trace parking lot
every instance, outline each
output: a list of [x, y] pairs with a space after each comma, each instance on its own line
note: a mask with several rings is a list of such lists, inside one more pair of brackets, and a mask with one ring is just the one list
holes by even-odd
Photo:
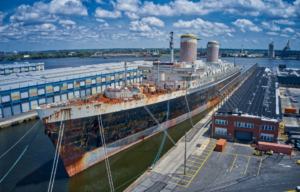
[[[284, 113], [285, 106], [286, 107], [291, 107], [296, 108], [296, 112], [299, 113], [300, 105], [300, 89], [298, 88], [292, 88], [280, 87], [280, 91], [281, 105], [282, 113]], [[283, 119], [282, 123], [287, 124], [296, 124], [300, 125], [300, 118], [285, 116], [283, 114]], [[292, 102], [290, 98], [292, 98], [291, 97], [298, 101], [298, 103]]]
[[[184, 164], [181, 166], [169, 181], [171, 183], [178, 185], [174, 191], [187, 191], [204, 190], [204, 189], [226, 184], [239, 179], [247, 178], [251, 178], [259, 175], [263, 159], [266, 157], [264, 156], [253, 156], [254, 148], [251, 148], [249, 144], [245, 144], [233, 143], [227, 142], [227, 146], [223, 152], [214, 151], [214, 148], [217, 141], [212, 139], [209, 144], [205, 148], [204, 152], [202, 154], [194, 153], [188, 157], [187, 164], [187, 171], [185, 176], [184, 173]], [[180, 179], [180, 182], [176, 181]]]

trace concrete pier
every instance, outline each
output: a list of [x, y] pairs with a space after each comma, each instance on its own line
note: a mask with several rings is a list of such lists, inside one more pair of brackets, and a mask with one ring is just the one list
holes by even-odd
[[14, 124], [22, 123], [23, 122], [38, 118], [38, 115], [36, 111], [32, 111], [11, 116], [2, 118], [0, 120], [0, 129], [6, 128], [12, 126]]

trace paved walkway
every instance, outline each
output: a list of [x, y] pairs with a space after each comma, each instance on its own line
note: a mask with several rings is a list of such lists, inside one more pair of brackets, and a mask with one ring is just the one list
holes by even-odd
[[134, 192], [141, 191], [172, 191], [175, 187], [180, 186], [187, 187], [191, 183], [195, 176], [201, 168], [210, 154], [214, 149], [216, 140], [210, 138], [210, 132], [211, 116], [213, 112], [212, 110], [211, 112], [191, 129], [187, 135], [187, 149], [186, 153], [187, 157], [186, 168], [186, 175], [184, 175], [184, 157], [185, 141], [184, 137], [177, 142], [177, 146], [170, 149], [155, 165], [153, 170], [145, 173], [125, 191], [130, 191]]

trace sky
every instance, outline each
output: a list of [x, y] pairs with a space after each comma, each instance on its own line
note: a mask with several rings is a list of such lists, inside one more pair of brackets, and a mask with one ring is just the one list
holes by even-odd
[[0, 0], [0, 51], [29, 51], [75, 49], [131, 48], [158, 48], [169, 47], [169, 34], [173, 30], [175, 38], [175, 49], [180, 47], [180, 36], [185, 33], [195, 34], [200, 40], [197, 48], [206, 47], [207, 41], [216, 40], [221, 44], [221, 48], [239, 48], [243, 45], [244, 49], [268, 49], [268, 44], [274, 42], [276, 50], [282, 50], [289, 38], [291, 50], [300, 50], [300, 0], [202, 0], [198, 1], [186, 0], [161, 0], [157, 1], [129, 0], [43, 0], [39, 1], [31, 0]]

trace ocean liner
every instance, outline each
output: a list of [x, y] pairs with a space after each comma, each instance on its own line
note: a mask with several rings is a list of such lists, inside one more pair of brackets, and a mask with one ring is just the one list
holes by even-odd
[[[81, 99], [71, 99], [43, 106], [36, 109], [45, 126], [45, 133], [48, 135], [55, 147], [57, 147], [59, 132], [63, 126], [63, 136], [60, 150], [56, 149], [70, 177], [103, 160], [105, 156], [101, 138], [106, 142], [107, 156], [111, 156], [131, 146], [164, 130], [166, 126], [171, 127], [196, 115], [214, 105], [219, 101], [218, 90], [231, 81], [241, 73], [242, 67], [233, 64], [219, 59], [219, 44], [215, 41], [209, 41], [207, 44], [207, 61], [197, 60], [197, 44], [198, 40], [196, 36], [191, 34], [185, 34], [181, 36], [180, 49], [180, 57], [179, 61], [173, 61], [173, 40], [170, 44], [171, 50], [171, 57], [169, 62], [146, 62], [139, 67], [144, 76], [142, 82], [138, 84], [129, 84], [129, 81], [125, 81], [125, 86], [113, 88], [109, 87], [105, 89], [104, 93]], [[145, 108], [146, 105], [149, 110], [162, 126], [159, 126]], [[168, 100], [169, 102], [169, 119], [167, 125], [167, 120]], [[103, 135], [100, 131], [103, 126]], [[101, 117], [102, 124], [99, 123]]]

